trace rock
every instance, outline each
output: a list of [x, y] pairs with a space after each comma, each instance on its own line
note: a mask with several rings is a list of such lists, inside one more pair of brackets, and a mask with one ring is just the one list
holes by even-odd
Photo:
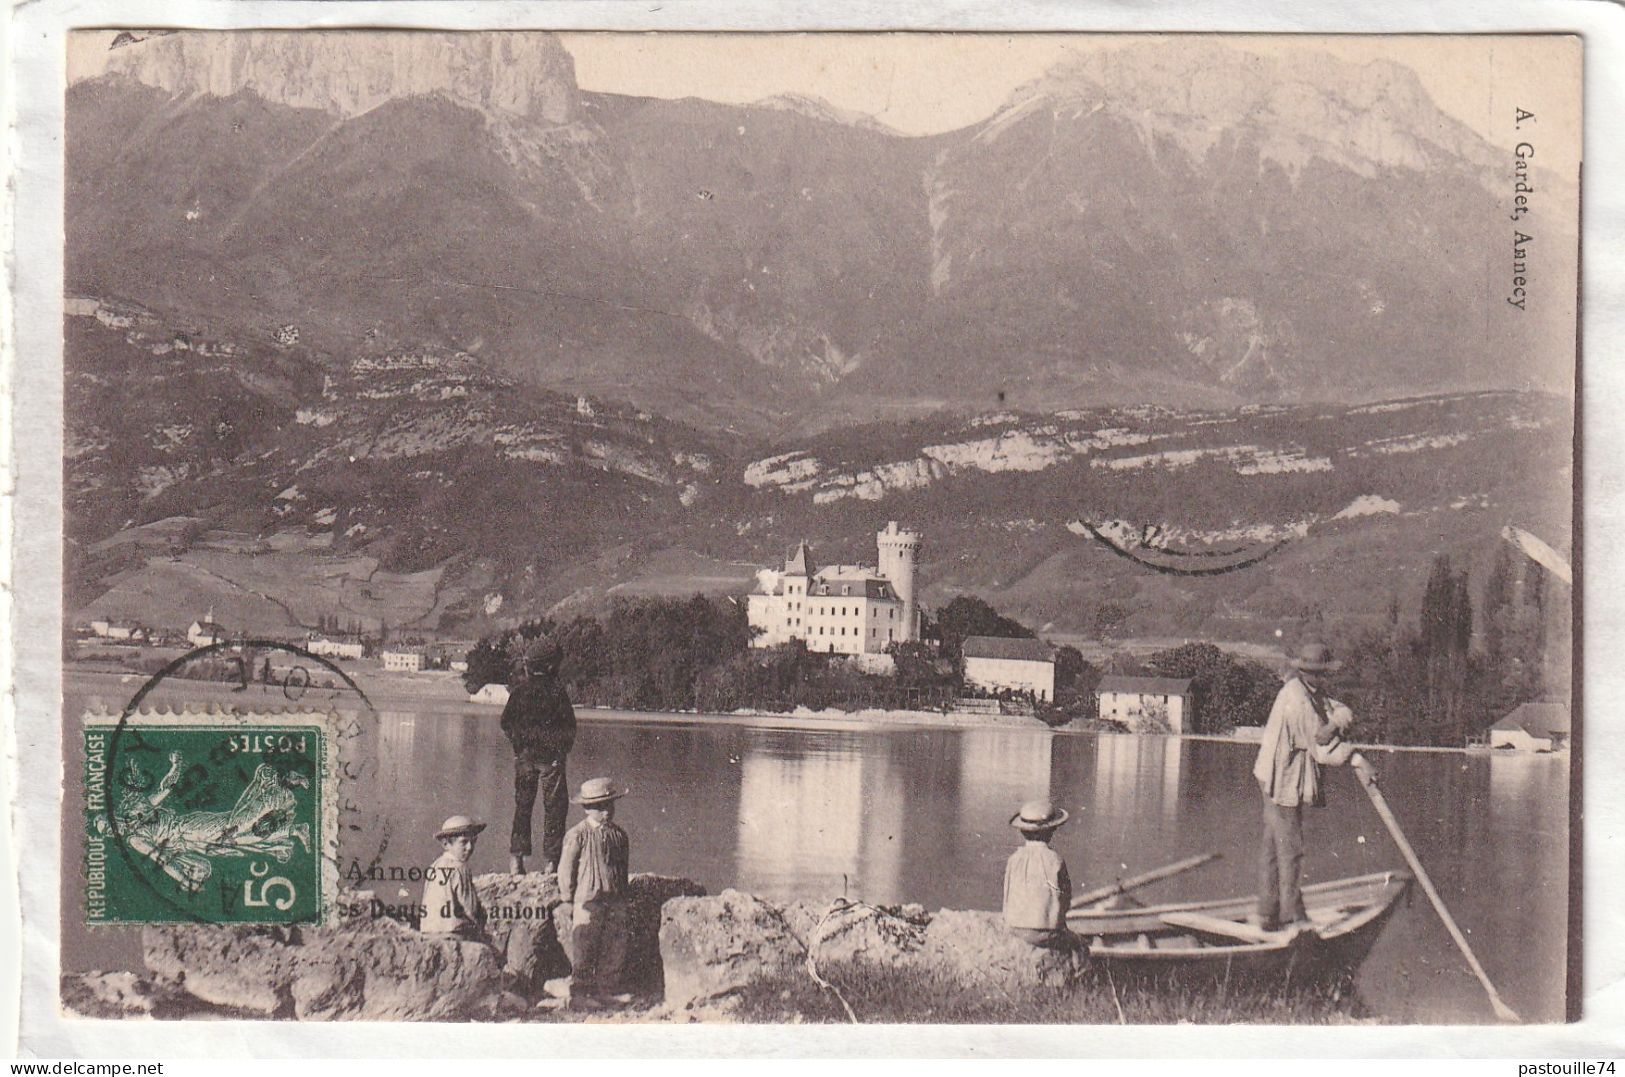
[[60, 977], [60, 998], [62, 1008], [72, 1015], [91, 1018], [122, 1018], [134, 1016], [149, 1016], [173, 1007], [177, 991], [170, 985], [143, 978], [133, 971], [65, 973]]
[[[689, 879], [648, 873], [629, 875], [627, 900], [622, 920], [628, 933], [628, 945], [622, 979], [625, 990], [655, 994], [662, 989], [663, 977], [660, 937], [663, 907], [668, 900], [677, 897], [696, 897], [705, 895], [705, 888]], [[566, 972], [573, 957], [572, 943], [573, 908], [562, 904], [553, 910], [553, 926], [566, 959]]]
[[923, 947], [928, 917], [921, 906], [885, 908], [838, 899], [824, 902], [796, 902], [784, 908], [783, 915], [792, 932], [812, 954], [820, 966], [855, 962], [895, 968], [916, 959]]
[[508, 986], [529, 1000], [539, 997], [544, 983], [551, 978], [568, 975], [570, 963], [555, 927], [555, 912], [560, 903], [555, 875], [493, 873], [476, 876], [475, 885], [487, 910], [487, 934], [503, 963], [503, 969]]
[[707, 889], [690, 879], [640, 872], [629, 877], [628, 884], [627, 924], [630, 933], [623, 986], [626, 990], [644, 993], [657, 993], [662, 990], [664, 978], [660, 937], [665, 903], [673, 899], [705, 896]]
[[502, 964], [495, 949], [482, 943], [427, 937], [391, 919], [358, 917], [331, 927], [266, 928], [199, 925], [152, 925], [143, 930], [144, 959], [150, 972], [203, 1002], [271, 1017], [310, 1019], [453, 1019], [490, 1013], [503, 987]]
[[1062, 952], [1033, 947], [1011, 936], [997, 912], [941, 910], [931, 919], [924, 932], [924, 945], [917, 959], [945, 969], [962, 982], [995, 985], [1006, 989], [1028, 987], [1063, 987], [1072, 983], [1081, 973], [1087, 958], [1080, 952]]
[[728, 889], [713, 897], [677, 897], [665, 902], [658, 936], [666, 1003], [673, 1008], [711, 1003], [761, 981], [792, 973], [803, 965], [805, 950], [778, 908], [750, 894]]

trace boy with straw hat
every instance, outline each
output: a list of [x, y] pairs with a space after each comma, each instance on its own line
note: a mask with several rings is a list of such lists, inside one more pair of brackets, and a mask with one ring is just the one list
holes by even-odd
[[570, 990], [571, 1005], [593, 1009], [601, 998], [628, 1002], [629, 996], [617, 995], [627, 950], [624, 898], [627, 892], [630, 844], [626, 832], [614, 822], [615, 802], [628, 792], [615, 786], [608, 778], [594, 778], [583, 783], [573, 802], [582, 806], [587, 817], [565, 835], [557, 874], [562, 903], [572, 906], [571, 952], [573, 971]]
[[429, 868], [422, 899], [423, 911], [420, 926], [424, 933], [474, 940], [482, 939], [486, 913], [476, 888], [468, 864], [479, 835], [487, 825], [463, 815], [454, 815], [445, 820], [436, 836], [444, 851]]
[[1003, 915], [1007, 927], [1014, 936], [1034, 946], [1051, 949], [1066, 949], [1075, 946], [1078, 941], [1067, 928], [1065, 917], [1072, 900], [1072, 885], [1064, 860], [1049, 844], [1053, 835], [1068, 819], [1069, 813], [1046, 798], [1027, 802], [1009, 821], [1022, 835], [1025, 843], [1008, 859], [1004, 880]]

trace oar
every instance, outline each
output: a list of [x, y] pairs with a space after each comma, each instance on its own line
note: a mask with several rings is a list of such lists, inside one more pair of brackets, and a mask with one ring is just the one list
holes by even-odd
[[1089, 891], [1074, 898], [1070, 907], [1076, 909], [1095, 904], [1199, 867], [1221, 858], [1221, 853], [1211, 852], [1184, 859]]
[[1377, 811], [1436, 911], [1488, 995], [1496, 1016], [1502, 1021], [1521, 1022], [1517, 1013], [1503, 1001], [1437, 891], [1377, 785], [1375, 774], [1363, 756], [1355, 754], [1352, 761], [1361, 782]]

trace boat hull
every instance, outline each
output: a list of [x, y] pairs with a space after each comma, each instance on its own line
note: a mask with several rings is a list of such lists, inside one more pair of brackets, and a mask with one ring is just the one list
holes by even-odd
[[[1255, 902], [1252, 897], [1172, 904], [1148, 908], [1074, 912], [1068, 925], [1088, 942], [1092, 967], [1116, 980], [1145, 980], [1281, 987], [1324, 985], [1353, 978], [1413, 880], [1406, 873], [1390, 872], [1333, 881], [1305, 888], [1305, 902], [1314, 928], [1293, 934], [1256, 932], [1245, 921]], [[1193, 929], [1187, 924], [1211, 922], [1220, 931]], [[1223, 936], [1232, 926], [1237, 937], [1253, 931], [1257, 939]], [[1170, 924], [1165, 917], [1186, 921], [1186, 925]]]

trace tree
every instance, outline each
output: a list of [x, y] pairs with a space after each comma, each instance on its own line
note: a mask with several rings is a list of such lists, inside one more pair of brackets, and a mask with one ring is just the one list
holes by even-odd
[[1034, 638], [1034, 632], [1018, 622], [1001, 615], [982, 599], [968, 595], [962, 595], [954, 599], [939, 611], [936, 620], [943, 657], [957, 663], [960, 657], [963, 640], [971, 636], [986, 636], [1006, 638]]
[[1281, 684], [1280, 679], [1259, 664], [1238, 659], [1214, 645], [1205, 643], [1189, 643], [1152, 654], [1147, 663], [1155, 675], [1191, 680], [1192, 714], [1187, 722], [1187, 732], [1224, 733], [1239, 725], [1261, 725], [1267, 717], [1269, 708]]
[[1120, 633], [1127, 621], [1127, 613], [1121, 606], [1111, 602], [1104, 602], [1097, 608], [1094, 618], [1094, 630], [1096, 637], [1103, 640], [1116, 637]]

